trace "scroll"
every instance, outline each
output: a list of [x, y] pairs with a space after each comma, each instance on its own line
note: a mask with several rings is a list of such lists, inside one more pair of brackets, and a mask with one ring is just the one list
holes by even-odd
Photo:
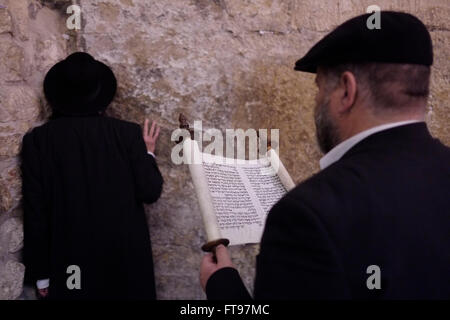
[[265, 157], [255, 160], [246, 160], [239, 162], [218, 156], [200, 152], [197, 142], [191, 139], [184, 139], [183, 144], [183, 155], [190, 171], [207, 235], [207, 243], [201, 248], [205, 251], [212, 251], [217, 244], [232, 245], [251, 243], [259, 243], [262, 235], [266, 218], [271, 207], [282, 197], [295, 186], [293, 181], [274, 150], [270, 148]]

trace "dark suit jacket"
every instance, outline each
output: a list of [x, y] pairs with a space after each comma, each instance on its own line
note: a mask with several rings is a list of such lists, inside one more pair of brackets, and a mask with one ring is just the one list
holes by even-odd
[[[26, 279], [34, 284], [37, 279], [50, 278], [49, 297], [57, 299], [117, 299], [122, 298], [155, 299], [155, 291], [151, 245], [143, 204], [155, 202], [161, 194], [163, 181], [154, 158], [148, 154], [143, 140], [141, 127], [137, 124], [103, 116], [59, 117], [35, 128], [24, 136], [22, 148], [22, 166], [24, 218], [24, 260], [26, 268]], [[81, 268], [81, 290], [69, 290], [65, 284], [69, 276], [67, 269], [72, 264]]]
[[[415, 123], [394, 128], [371, 135], [354, 146], [338, 161], [315, 175], [292, 190], [273, 207], [268, 216], [257, 262], [254, 295], [255, 299], [450, 299], [450, 149], [431, 137], [425, 123]], [[250, 298], [236, 270], [227, 267], [213, 274], [207, 284], [207, 295], [209, 299], [246, 299]], [[367, 268], [372, 265], [379, 266], [381, 273], [381, 289], [369, 290], [365, 282], [373, 272], [367, 273]]]

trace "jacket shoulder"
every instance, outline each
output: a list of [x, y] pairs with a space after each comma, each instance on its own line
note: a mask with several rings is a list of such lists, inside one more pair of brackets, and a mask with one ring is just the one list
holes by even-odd
[[296, 225], [299, 221], [303, 221], [307, 217], [313, 218], [316, 222], [324, 226], [326, 229], [338, 227], [364, 218], [361, 212], [361, 206], [370, 202], [370, 193], [367, 188], [370, 183], [370, 177], [364, 169], [353, 163], [341, 163], [331, 166], [317, 173], [298, 185], [284, 196], [275, 206], [278, 218], [285, 223]]
[[365, 189], [362, 187], [367, 185], [369, 177], [368, 177], [364, 168], [359, 165], [345, 161], [341, 161], [315, 174], [298, 185], [287, 194], [286, 198], [298, 201], [299, 198], [303, 201], [307, 201], [309, 206], [314, 207], [323, 203], [324, 197], [329, 201], [340, 199], [346, 194], [354, 196], [358, 193]]
[[41, 135], [45, 132], [49, 125], [48, 121], [39, 125], [29, 129], [23, 136], [22, 138], [22, 142], [25, 143], [26, 141], [30, 141], [35, 139]]

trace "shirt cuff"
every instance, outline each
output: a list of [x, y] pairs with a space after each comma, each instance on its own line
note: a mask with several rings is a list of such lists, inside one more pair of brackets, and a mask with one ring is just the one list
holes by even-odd
[[36, 282], [36, 285], [38, 289], [44, 289], [49, 287], [49, 279], [41, 279]]
[[156, 158], [155, 154], [152, 152], [151, 151], [147, 151], [147, 153], [151, 155], [155, 158]]

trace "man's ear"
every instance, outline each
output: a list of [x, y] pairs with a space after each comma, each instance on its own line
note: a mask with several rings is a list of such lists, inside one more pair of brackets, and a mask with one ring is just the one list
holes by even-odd
[[356, 100], [357, 88], [356, 79], [353, 73], [348, 71], [344, 71], [341, 75], [339, 82], [340, 93], [339, 109], [338, 111], [343, 113], [348, 112], [351, 110]]

